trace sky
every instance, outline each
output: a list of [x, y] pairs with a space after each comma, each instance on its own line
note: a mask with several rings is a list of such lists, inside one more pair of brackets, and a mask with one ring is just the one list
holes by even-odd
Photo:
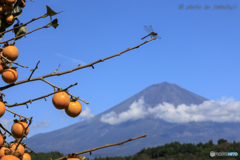
[[[65, 1], [59, 0], [35, 0], [34, 2], [28, 1], [19, 19], [21, 23], [25, 23], [46, 13], [46, 4], [57, 12], [68, 10], [52, 17], [57, 18], [59, 25], [56, 29], [52, 28], [42, 29], [32, 33], [16, 41], [15, 45], [19, 51], [19, 56], [16, 62], [29, 68], [18, 67], [19, 76], [17, 81], [26, 80], [31, 74], [30, 69], [34, 68], [40, 59], [38, 67], [31, 78], [39, 77], [51, 73], [57, 69], [60, 63], [59, 73], [74, 68], [80, 64], [85, 65], [106, 57], [116, 54], [128, 48], [134, 47], [144, 42], [141, 38], [149, 34], [144, 30], [143, 25], [152, 25], [154, 30], [161, 38], [150, 42], [116, 57], [94, 65], [94, 70], [90, 67], [79, 70], [60, 76], [46, 78], [46, 80], [61, 88], [65, 88], [78, 81], [78, 85], [69, 89], [70, 93], [86, 101], [88, 105], [82, 102], [82, 113], [76, 118], [68, 117], [63, 110], [57, 110], [52, 103], [52, 96], [47, 97], [47, 102], [43, 99], [32, 102], [27, 110], [25, 105], [9, 108], [11, 111], [27, 117], [33, 117], [33, 121], [29, 132], [28, 137], [41, 133], [53, 131], [93, 117], [105, 111], [152, 85], [164, 82], [172, 83], [203, 97], [209, 100], [199, 105], [179, 105], [176, 110], [171, 104], [165, 103], [150, 108], [144, 107], [144, 99], [140, 99], [132, 104], [127, 111], [118, 114], [111, 112], [102, 116], [100, 121], [114, 125], [118, 125], [123, 122], [145, 118], [150, 115], [174, 123], [186, 123], [194, 121], [240, 122], [240, 96], [239, 92], [240, 88], [239, 59], [240, 43], [240, 0], [170, 0], [166, 1], [160, 0], [78, 0]], [[35, 81], [15, 86], [1, 92], [7, 96], [3, 99], [10, 104], [19, 103], [54, 92], [51, 86], [41, 81]], [[6, 111], [4, 116], [0, 118], [0, 123], [10, 131], [14, 120], [13, 114]], [[48, 17], [33, 22], [26, 26], [28, 32], [45, 25], [51, 21]], [[14, 33], [8, 32], [1, 41], [7, 40], [13, 37]], [[0, 79], [1, 88], [7, 84]], [[14, 139], [8, 136], [8, 142]], [[192, 9], [195, 5], [196, 9]]]

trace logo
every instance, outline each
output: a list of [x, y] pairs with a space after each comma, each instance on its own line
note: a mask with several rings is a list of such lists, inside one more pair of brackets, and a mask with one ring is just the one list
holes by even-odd
[[210, 154], [211, 157], [214, 157], [215, 156], [215, 152], [213, 151], [211, 151]]

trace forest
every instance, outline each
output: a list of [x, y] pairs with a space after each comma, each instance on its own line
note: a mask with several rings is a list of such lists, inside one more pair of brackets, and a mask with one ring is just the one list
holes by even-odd
[[[230, 157], [231, 156], [218, 156], [210, 157], [210, 153], [211, 151], [218, 152], [235, 152], [240, 153], [240, 142], [227, 142], [227, 140], [223, 139], [219, 139], [217, 145], [213, 144], [212, 140], [210, 140], [206, 143], [205, 144], [201, 143], [201, 142], [197, 144], [187, 143], [180, 144], [180, 143], [175, 141], [175, 142], [168, 143], [163, 146], [160, 146], [146, 149], [144, 148], [140, 151], [134, 154], [134, 155], [122, 157], [95, 157], [94, 160], [213, 160], [211, 159], [218, 160], [240, 160], [239, 155]], [[32, 160], [46, 160], [50, 157], [52, 157], [52, 159], [56, 159], [61, 157], [65, 155], [57, 151], [53, 152], [45, 153], [41, 152], [36, 155], [32, 153], [31, 154]], [[87, 156], [85, 160], [90, 160]]]

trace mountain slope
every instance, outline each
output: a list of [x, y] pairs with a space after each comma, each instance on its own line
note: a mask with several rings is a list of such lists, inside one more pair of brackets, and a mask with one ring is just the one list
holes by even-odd
[[101, 149], [93, 152], [91, 157], [87, 154], [83, 154], [83, 155], [91, 158], [97, 156], [121, 156], [132, 155], [139, 151], [143, 148], [159, 146], [172, 141], [176, 141], [190, 143], [206, 142], [210, 139], [217, 141], [219, 138], [234, 139], [234, 140], [239, 139], [237, 134], [240, 130], [237, 123], [221, 123], [205, 122], [197, 123], [193, 122], [184, 124], [170, 123], [160, 119], [156, 119], [152, 117], [149, 117], [142, 119], [128, 121], [115, 125], [111, 125], [100, 120], [103, 115], [113, 111], [118, 114], [127, 110], [128, 110], [131, 105], [142, 97], [143, 97], [146, 106], [153, 107], [164, 102], [172, 103], [176, 107], [181, 104], [186, 104], [186, 105], [203, 103], [206, 99], [182, 88], [174, 84], [165, 82], [163, 83], [150, 86], [135, 95], [102, 113], [96, 116], [91, 121], [84, 121], [76, 123], [64, 128], [47, 133], [38, 134], [23, 141], [35, 152], [40, 152], [59, 151], [65, 154], [81, 151], [101, 146], [110, 143], [110, 144], [122, 141], [142, 135], [147, 133], [147, 137], [125, 143], [124, 145], [117, 146]]

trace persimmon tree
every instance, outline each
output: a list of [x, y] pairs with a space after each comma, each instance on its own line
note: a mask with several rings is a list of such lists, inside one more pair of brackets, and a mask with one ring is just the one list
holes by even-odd
[[[27, 138], [29, 131], [29, 127], [33, 121], [33, 117], [25, 117], [6, 108], [9, 108], [24, 105], [28, 108], [28, 104], [41, 99], [45, 99], [48, 97], [53, 95], [52, 100], [53, 106], [58, 110], [65, 110], [67, 115], [74, 118], [80, 115], [82, 108], [80, 101], [86, 104], [90, 104], [76, 95], [70, 94], [69, 89], [77, 85], [77, 83], [69, 85], [67, 88], [61, 88], [46, 80], [46, 78], [54, 76], [59, 76], [85, 68], [90, 67], [94, 69], [94, 65], [100, 62], [104, 62], [105, 60], [113, 58], [126, 52], [137, 48], [151, 41], [156, 39], [156, 36], [136, 46], [105, 58], [100, 59], [84, 66], [79, 65], [75, 68], [62, 72], [57, 72], [60, 66], [53, 72], [39, 77], [32, 78], [33, 74], [38, 68], [39, 60], [35, 67], [36, 68], [30, 70], [31, 72], [28, 79], [18, 81], [18, 75], [17, 68], [19, 67], [28, 68], [28, 66], [24, 66], [16, 62], [19, 54], [20, 54], [17, 48], [17, 43], [13, 42], [9, 43], [11, 41], [16, 41], [29, 34], [41, 29], [52, 27], [57, 28], [59, 24], [57, 18], [52, 21], [52, 17], [65, 11], [57, 12], [53, 11], [49, 6], [46, 6], [46, 13], [25, 23], [20, 23], [19, 17], [23, 11], [26, 4], [26, 0], [0, 0], [0, 40], [3, 38], [5, 33], [13, 31], [15, 35], [13, 38], [0, 42], [3, 46], [0, 50], [0, 56], [1, 60], [0, 67], [0, 73], [4, 82], [8, 84], [4, 86], [0, 87], [0, 117], [4, 117], [5, 110], [7, 111], [20, 118], [19, 119], [15, 119], [10, 132], [1, 124], [0, 125], [4, 132], [3, 134], [1, 131], [0, 142], [0, 156], [1, 160], [9, 160], [7, 159], [16, 160], [31, 160], [31, 157], [29, 153], [36, 153], [26, 143], [22, 143], [23, 138]], [[3, 100], [4, 95], [3, 91], [10, 88], [21, 84], [39, 80], [53, 87], [53, 92], [43, 96], [28, 100], [28, 101], [10, 104]], [[93, 151], [107, 147], [118, 145], [147, 136], [145, 134], [138, 137], [129, 139], [118, 143], [106, 145], [76, 153], [70, 153], [66, 156], [56, 159], [57, 160], [67, 160], [85, 159], [85, 157], [78, 155], [89, 152], [91, 156]], [[43, 26], [29, 32], [28, 33], [26, 25], [42, 18], [46, 18], [50, 16], [50, 22]], [[6, 139], [6, 133], [13, 137], [15, 140], [9, 143]], [[13, 25], [12, 29], [6, 29], [12, 26]], [[48, 158], [51, 160], [51, 157]]]

